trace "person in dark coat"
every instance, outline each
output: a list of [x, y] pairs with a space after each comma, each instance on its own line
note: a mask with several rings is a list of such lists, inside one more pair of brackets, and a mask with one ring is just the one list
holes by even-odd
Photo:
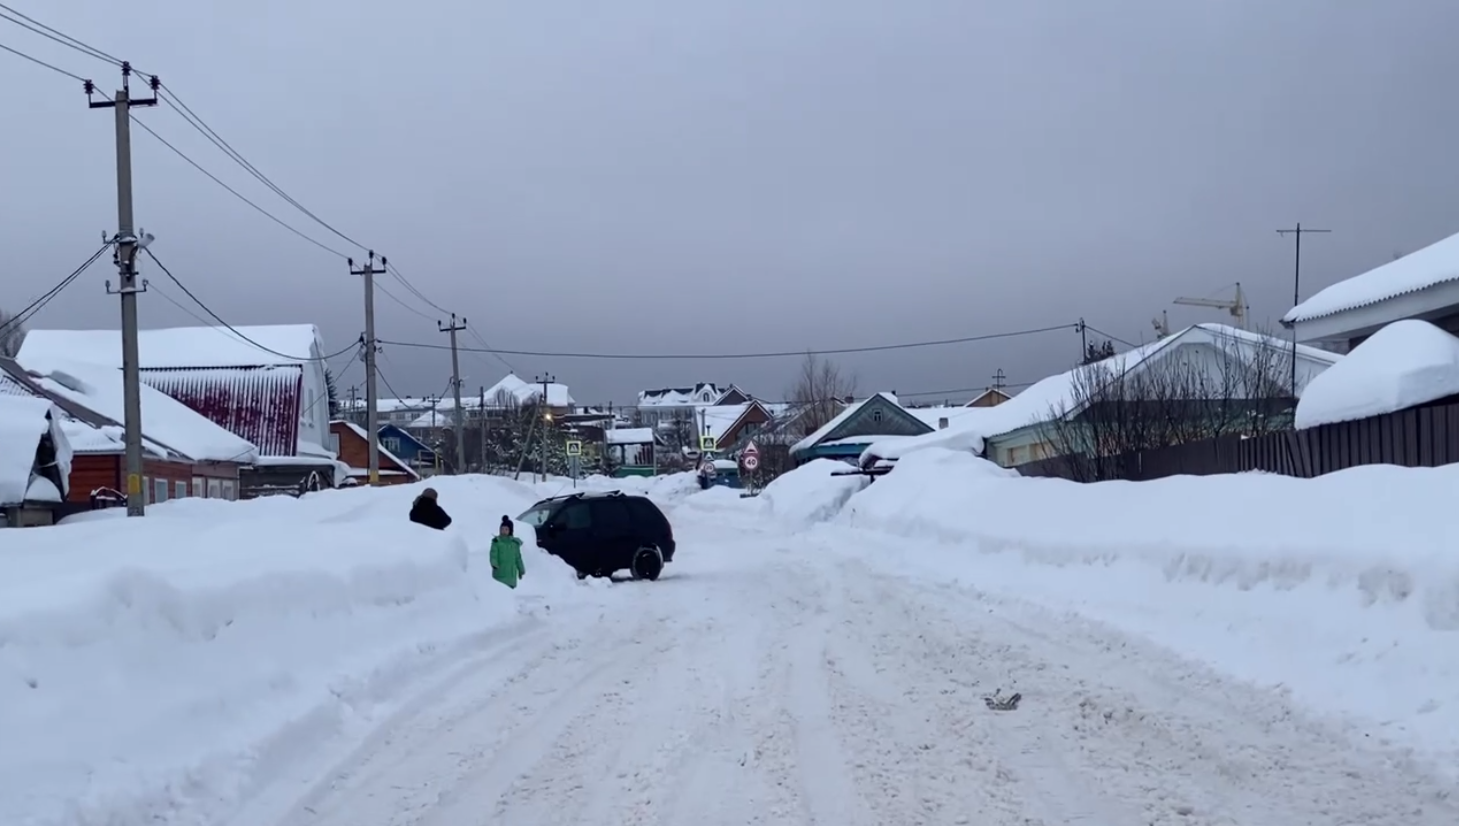
[[412, 522], [439, 530], [443, 530], [451, 524], [452, 520], [439, 504], [437, 500], [437, 491], [433, 488], [426, 488], [413, 502], [409, 517]]

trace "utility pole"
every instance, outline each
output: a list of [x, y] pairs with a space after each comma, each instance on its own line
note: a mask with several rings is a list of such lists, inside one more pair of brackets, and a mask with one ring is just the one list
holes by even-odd
[[374, 276], [387, 272], [388, 262], [384, 256], [379, 257], [379, 267], [375, 266], [376, 255], [371, 249], [366, 263], [356, 268], [352, 258], [346, 259], [352, 275], [363, 276], [365, 299], [365, 326], [366, 414], [366, 428], [368, 435], [368, 484], [374, 486], [379, 484], [378, 396], [377, 390], [376, 354], [378, 349], [374, 323]]
[[459, 359], [457, 347], [457, 332], [466, 329], [467, 319], [462, 317], [458, 326], [456, 314], [451, 313], [451, 324], [446, 325], [438, 320], [438, 331], [449, 333], [452, 364], [452, 383], [455, 407], [454, 421], [456, 450], [456, 474], [463, 473], [465, 466], [465, 443], [464, 414], [461, 397], [461, 381], [459, 371]]
[[358, 385], [353, 385], [349, 388], [350, 400], [350, 420], [359, 425], [359, 417], [357, 393], [358, 393]]
[[1081, 343], [1080, 364], [1084, 363], [1088, 359], [1087, 332], [1087, 326], [1085, 320], [1081, 317], [1078, 321], [1076, 328], [1081, 337]]
[[138, 517], [145, 515], [145, 495], [142, 489], [144, 468], [142, 446], [137, 300], [137, 294], [145, 289], [137, 286], [136, 255], [140, 248], [134, 229], [130, 133], [130, 108], [156, 106], [160, 79], [154, 75], [149, 80], [152, 97], [131, 99], [129, 83], [132, 70], [129, 62], [122, 62], [122, 87], [112, 100], [94, 100], [95, 86], [91, 80], [83, 81], [91, 109], [112, 108], [115, 115], [118, 215], [118, 229], [114, 241], [114, 258], [119, 274], [118, 294], [121, 302], [127, 516]]
[[[1304, 228], [1298, 221], [1294, 229], [1277, 229], [1278, 234], [1282, 236], [1292, 233], [1295, 237], [1295, 257], [1294, 264], [1293, 305], [1294, 309], [1300, 302], [1300, 284], [1301, 238], [1304, 233], [1330, 233], [1332, 230]], [[1291, 391], [1295, 399], [1297, 392], [1297, 326], [1295, 321], [1292, 326], [1291, 359]]]
[[479, 389], [478, 423], [481, 471], [483, 473], [487, 473], [486, 450], [487, 441], [486, 434], [486, 428], [487, 422], [485, 402], [485, 388], [483, 384]]
[[535, 377], [536, 382], [542, 385], [541, 407], [542, 429], [542, 435], [540, 447], [541, 467], [541, 478], [544, 483], [547, 478], [547, 456], [548, 434], [547, 425], [551, 416], [549, 404], [549, 385], [555, 382], [555, 377], [548, 375]]
[[1006, 376], [1004, 372], [1001, 368], [998, 368], [993, 376], [993, 390], [1001, 392], [1006, 385]]

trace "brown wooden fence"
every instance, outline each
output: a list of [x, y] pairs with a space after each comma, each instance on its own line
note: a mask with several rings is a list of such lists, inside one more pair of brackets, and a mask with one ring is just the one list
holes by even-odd
[[[1123, 479], [1141, 481], [1177, 475], [1209, 475], [1261, 470], [1304, 479], [1360, 465], [1387, 464], [1409, 467], [1427, 467], [1459, 463], [1459, 404], [1452, 398], [1428, 406], [1412, 408], [1371, 418], [1252, 437], [1228, 436], [1136, 453], [1113, 465], [1121, 467]], [[1017, 467], [1023, 476], [1079, 478], [1069, 459], [1053, 458]]]

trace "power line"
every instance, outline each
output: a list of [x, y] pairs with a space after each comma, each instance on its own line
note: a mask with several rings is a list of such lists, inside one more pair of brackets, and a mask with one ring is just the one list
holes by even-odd
[[1109, 340], [1111, 340], [1133, 348], [1141, 346], [1112, 335], [1089, 325], [1085, 324], [1084, 328]]
[[[168, 94], [156, 93], [158, 100], [169, 105], [187, 123], [246, 172], [291, 206], [337, 237], [362, 250], [370, 248], [323, 219], [278, 185], [235, 148], [191, 108], [174, 89], [158, 80], [158, 86]], [[140, 126], [170, 150], [228, 192], [292, 233], [340, 258], [348, 258], [345, 254], [311, 237], [274, 215], [221, 180], [145, 124], [137, 121]], [[1, 18], [89, 56], [120, 66], [123, 61], [1, 3], [0, 8], [27, 22], [0, 13]], [[439, 313], [449, 312], [432, 300], [413, 284], [397, 266], [390, 264], [390, 274], [413, 295]], [[86, 82], [82, 77], [7, 47], [0, 47], [74, 79]], [[394, 301], [428, 319], [432, 317], [414, 310], [394, 295], [389, 295]], [[136, 74], [152, 78], [157, 76], [134, 70]]]
[[[551, 352], [502, 349], [459, 348], [468, 352], [482, 352], [532, 357], [613, 360], [739, 360], [802, 357], [809, 355], [839, 355], [923, 348], [1013, 338], [1071, 329], [1075, 325], [1061, 324], [1052, 326], [956, 338], [870, 346], [809, 350], [732, 353], [706, 353], [694, 354], [648, 353], [631, 354], [619, 353]], [[380, 344], [426, 349], [450, 349], [445, 345], [381, 340]]]
[[142, 249], [175, 285], [189, 298], [220, 325], [249, 344], [265, 352], [294, 361], [327, 361], [350, 351], [358, 346], [363, 337], [342, 350], [324, 356], [301, 356], [283, 353], [260, 344], [242, 333], [218, 315], [187, 288], [155, 255], [148, 247]]
[[110, 243], [104, 244], [81, 265], [58, 283], [8, 320], [0, 324], [0, 335], [12, 332], [13, 328], [23, 326], [28, 320], [32, 318], [62, 291], [77, 279], [80, 275], [100, 258], [105, 251], [110, 247]]
[[46, 68], [80, 82], [85, 83], [86, 79], [78, 75], [11, 47], [0, 43], [0, 49], [18, 56], [35, 64]]
[[513, 373], [517, 373], [515, 367], [500, 354], [493, 349], [489, 342], [473, 327], [468, 327], [468, 333], [479, 342], [480, 342], [485, 349]]
[[35, 20], [5, 5], [0, 4], [0, 20], [12, 23], [61, 45], [79, 52], [93, 58], [105, 61], [117, 66], [121, 65], [122, 61], [110, 56]]

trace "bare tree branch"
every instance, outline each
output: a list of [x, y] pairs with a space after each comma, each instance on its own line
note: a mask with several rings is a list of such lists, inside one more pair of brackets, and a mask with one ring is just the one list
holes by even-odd
[[855, 376], [844, 373], [836, 363], [808, 352], [786, 396], [798, 409], [803, 411], [801, 421], [807, 433], [813, 432], [828, 422], [839, 413], [847, 399], [856, 393], [857, 383]]

